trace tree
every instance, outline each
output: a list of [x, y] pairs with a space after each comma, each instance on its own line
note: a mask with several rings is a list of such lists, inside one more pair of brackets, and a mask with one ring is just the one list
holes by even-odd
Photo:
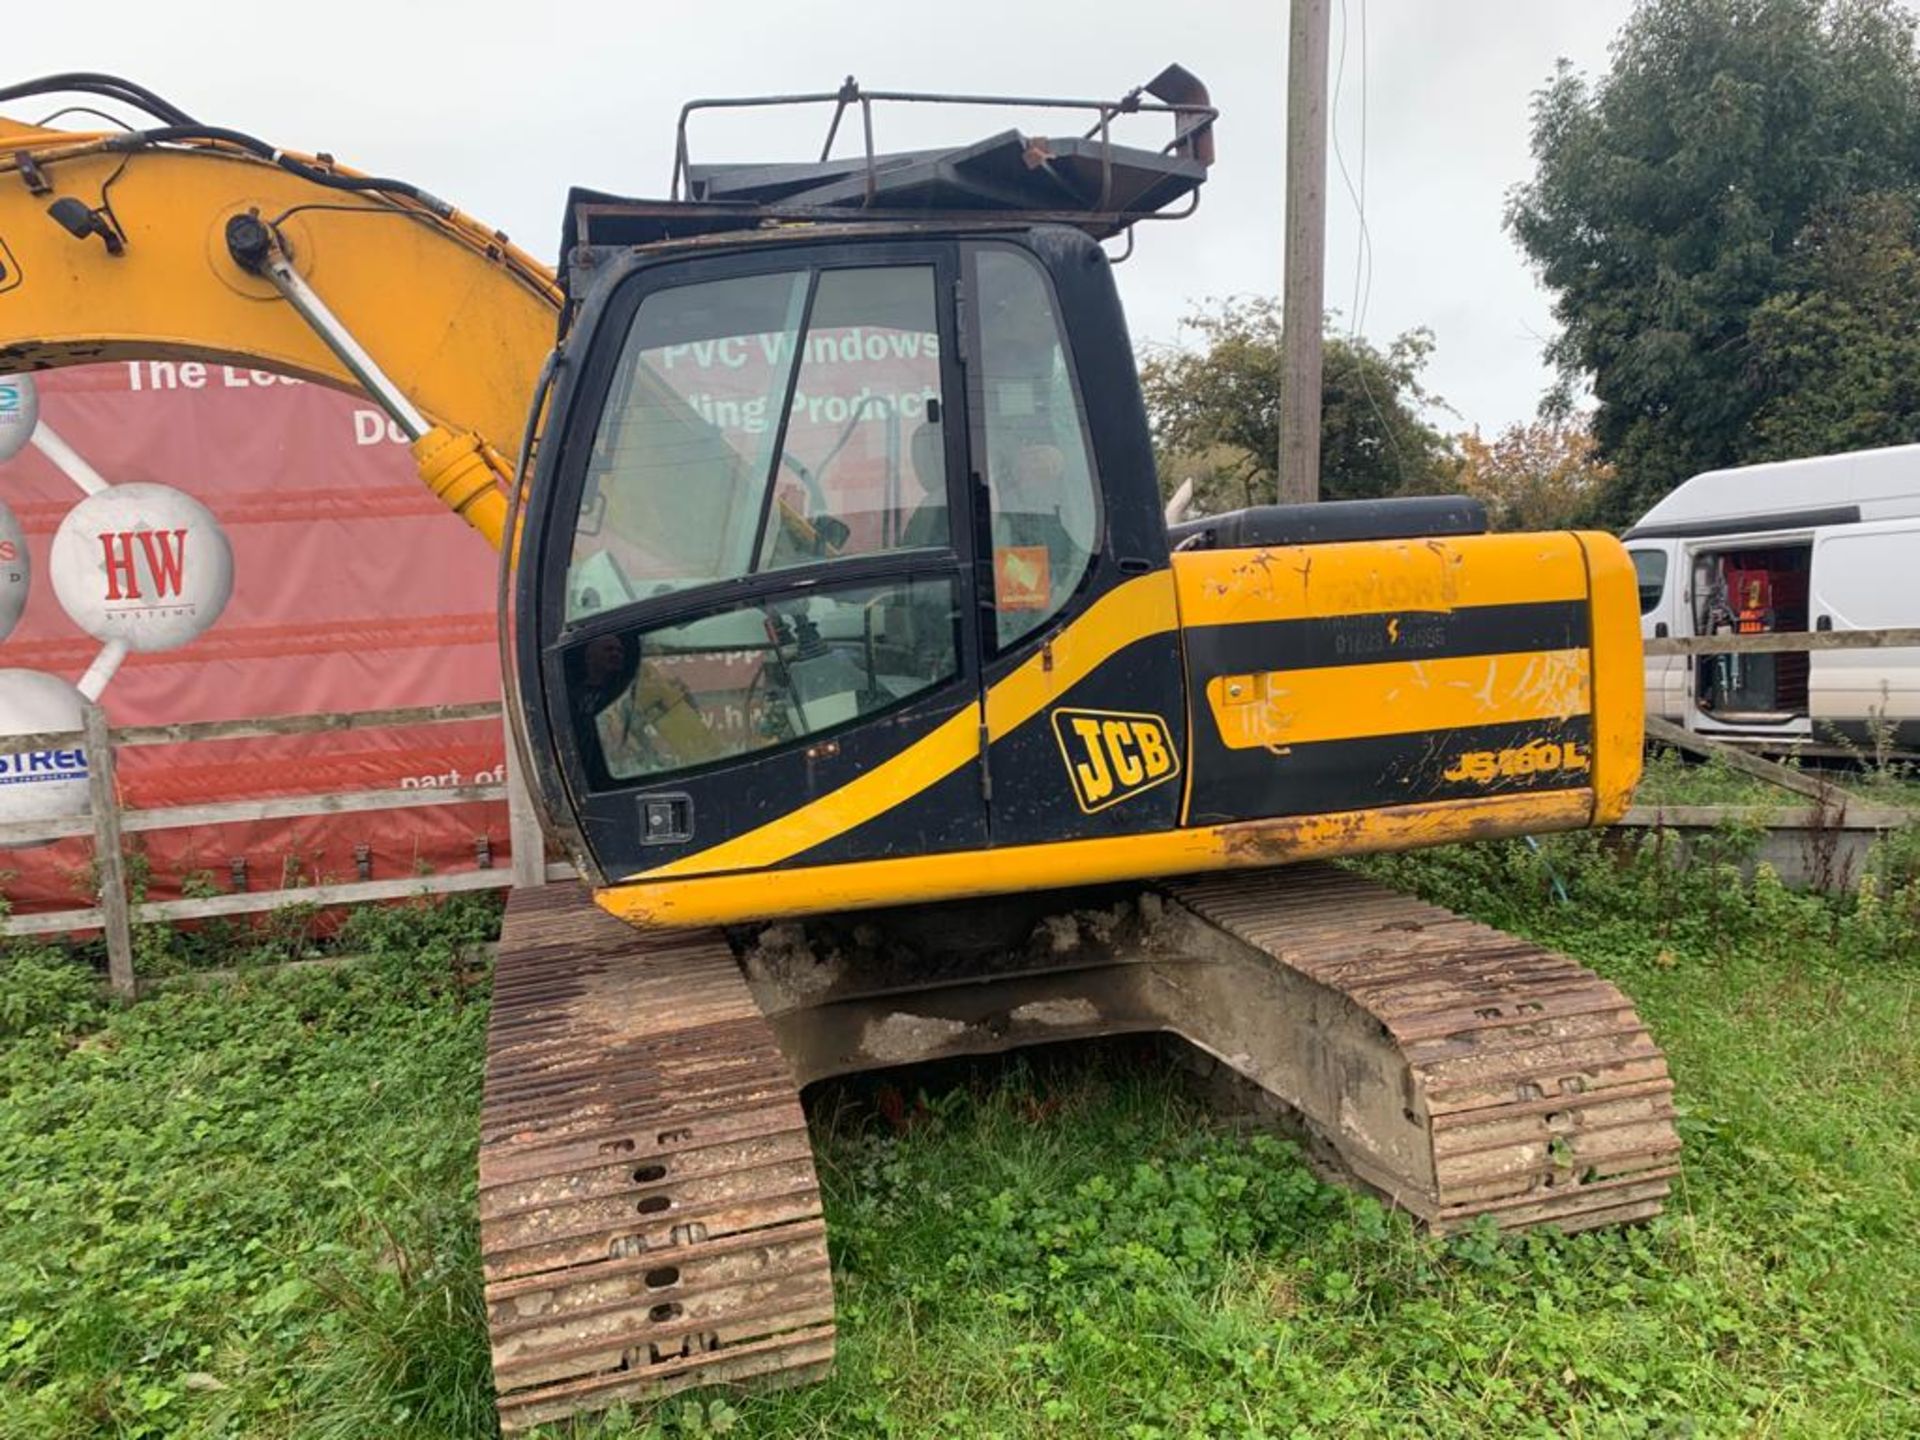
[[[1920, 62], [1916, 62], [1913, 18], [1892, 0], [1643, 0], [1617, 39], [1610, 71], [1592, 84], [1563, 64], [1535, 100], [1532, 141], [1536, 175], [1510, 197], [1506, 223], [1551, 290], [1562, 331], [1548, 351], [1561, 375], [1560, 403], [1587, 382], [1597, 403], [1593, 424], [1602, 455], [1618, 472], [1599, 509], [1606, 519], [1626, 521], [1691, 472], [1754, 458], [1764, 450], [1754, 422], [1775, 391], [1751, 329], [1761, 309], [1796, 287], [1796, 258], [1810, 225], [1859, 197], [1920, 182]], [[1825, 449], [1828, 436], [1803, 426], [1795, 433]]]
[[[1189, 477], [1196, 482], [1195, 513], [1216, 513], [1275, 500], [1282, 366], [1280, 306], [1270, 297], [1231, 300], [1190, 317], [1186, 323], [1201, 335], [1203, 349], [1151, 351], [1141, 366], [1141, 380], [1154, 433], [1163, 490], [1169, 494]], [[1428, 331], [1404, 333], [1383, 350], [1364, 339], [1328, 334], [1323, 365], [1322, 498], [1364, 498], [1441, 489], [1452, 465], [1446, 438], [1419, 416], [1421, 407], [1440, 404], [1419, 382], [1433, 342]]]
[[1816, 218], [1803, 233], [1791, 263], [1792, 287], [1761, 305], [1750, 326], [1754, 368], [1763, 390], [1747, 459], [1773, 459], [1920, 441], [1920, 217], [1912, 194], [1875, 194]]
[[1586, 423], [1546, 420], [1511, 426], [1491, 441], [1484, 440], [1477, 428], [1455, 438], [1461, 461], [1454, 477], [1455, 488], [1485, 502], [1493, 528], [1505, 530], [1547, 530], [1568, 528], [1580, 522], [1614, 479], [1612, 469], [1598, 458], [1596, 441]]

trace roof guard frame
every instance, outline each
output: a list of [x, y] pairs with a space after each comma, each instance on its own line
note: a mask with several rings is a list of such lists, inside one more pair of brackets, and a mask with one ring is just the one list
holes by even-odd
[[[859, 107], [863, 147], [864, 194], [859, 208], [839, 207], [846, 219], [873, 208], [881, 190], [879, 162], [889, 158], [876, 150], [874, 135], [875, 104], [935, 104], [972, 107], [1081, 111], [1094, 119], [1081, 140], [1097, 140], [1101, 180], [1099, 199], [1083, 211], [1086, 221], [1107, 222], [1115, 232], [1138, 219], [1181, 219], [1198, 206], [1197, 187], [1191, 205], [1178, 212], [1114, 209], [1114, 121], [1125, 114], [1165, 114], [1173, 117], [1174, 133], [1157, 154], [1196, 162], [1204, 171], [1215, 158], [1212, 126], [1218, 115], [1203, 84], [1181, 66], [1171, 65], [1151, 80], [1113, 101], [1043, 97], [865, 90], [851, 76], [835, 91], [763, 96], [695, 99], [682, 106], [676, 131], [675, 157], [668, 204], [696, 204], [688, 135], [690, 118], [700, 111], [815, 105], [834, 106], [818, 162], [828, 163], [849, 108]], [[1027, 164], [1043, 169], [1053, 157], [1042, 139], [1030, 141]], [[757, 207], [775, 216], [790, 208], [776, 203]]]

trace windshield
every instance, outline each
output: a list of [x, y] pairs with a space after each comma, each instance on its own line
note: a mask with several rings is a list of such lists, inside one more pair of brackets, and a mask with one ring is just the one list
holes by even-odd
[[671, 591], [773, 569], [895, 549], [946, 546], [949, 533], [935, 272], [923, 265], [757, 275], [660, 290], [642, 302], [622, 352], [592, 451], [576, 528], [568, 588], [569, 621]]

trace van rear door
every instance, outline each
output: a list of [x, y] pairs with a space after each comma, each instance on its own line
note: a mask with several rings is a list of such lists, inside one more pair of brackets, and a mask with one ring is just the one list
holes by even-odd
[[[1910, 518], [1834, 527], [1816, 535], [1811, 580], [1812, 624], [1817, 631], [1920, 627], [1920, 520]], [[1903, 749], [1920, 745], [1920, 647], [1812, 652], [1809, 696], [1816, 735], [1824, 738], [1831, 730], [1858, 744], [1875, 745], [1877, 731], [1889, 735]]]

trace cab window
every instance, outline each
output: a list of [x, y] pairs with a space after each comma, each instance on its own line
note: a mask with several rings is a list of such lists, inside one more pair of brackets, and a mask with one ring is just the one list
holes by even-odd
[[566, 689], [577, 739], [596, 789], [618, 782], [652, 782], [832, 731], [899, 706], [954, 679], [960, 672], [958, 589], [953, 576], [932, 574], [876, 583], [828, 585], [675, 622], [600, 632], [568, 649]]
[[759, 274], [664, 289], [643, 300], [623, 348], [593, 446], [572, 552], [567, 593], [568, 621], [685, 588], [787, 567], [885, 551], [949, 545], [935, 273], [929, 265]]
[[820, 277], [811, 312], [775, 481], [773, 513], [761, 542], [759, 569], [903, 548], [946, 547], [950, 539], [942, 422], [935, 277], [930, 266], [827, 271]]
[[981, 363], [979, 407], [984, 448], [983, 467], [988, 493], [997, 646], [1005, 650], [1063, 609], [1086, 573], [1098, 542], [1098, 511], [1092, 462], [1075, 394], [1062, 333], [1049, 288], [1037, 263], [1019, 251], [987, 248], [976, 254]]

